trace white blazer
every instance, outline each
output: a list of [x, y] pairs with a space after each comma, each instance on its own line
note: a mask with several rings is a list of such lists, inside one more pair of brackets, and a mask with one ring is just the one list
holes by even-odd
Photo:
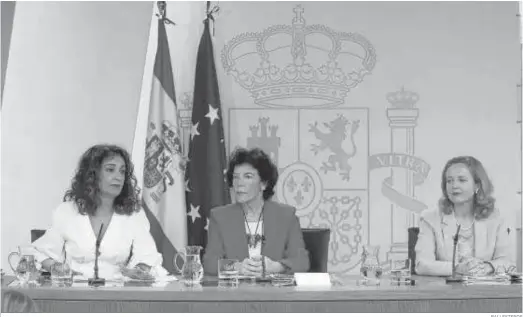
[[[417, 243], [415, 247], [416, 257], [416, 265], [415, 267], [417, 274], [424, 275], [449, 276], [452, 272], [453, 238], [456, 232], [457, 224], [453, 215], [447, 215], [438, 210], [426, 211], [421, 215], [419, 224], [420, 230]], [[496, 268], [502, 265], [507, 268], [515, 264], [513, 254], [511, 251], [509, 234], [507, 229], [508, 225], [500, 215], [499, 211], [495, 210], [488, 218], [474, 221], [474, 243], [475, 257], [480, 260], [489, 262]]]
[[[133, 255], [127, 266], [132, 267], [141, 262], [152, 267], [152, 274], [158, 276], [165, 276], [168, 272], [161, 266], [163, 258], [161, 254], [157, 251], [155, 243], [149, 231], [150, 225], [143, 210], [129, 215], [113, 214], [100, 245], [99, 264], [99, 276], [108, 279], [121, 278], [120, 265], [128, 260], [132, 244]], [[68, 201], [59, 205], [53, 213], [52, 220], [52, 227], [40, 238], [33, 243], [36, 261], [40, 264], [48, 257], [61, 262], [63, 258], [62, 250], [65, 244], [66, 255], [71, 258], [73, 270], [81, 273], [87, 278], [93, 276], [94, 268], [96, 234], [93, 230], [88, 215], [81, 215], [75, 203]]]

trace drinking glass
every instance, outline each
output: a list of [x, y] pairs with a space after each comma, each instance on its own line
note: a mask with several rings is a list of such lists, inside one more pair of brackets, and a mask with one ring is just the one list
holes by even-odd
[[219, 259], [218, 262], [218, 277], [220, 281], [225, 280], [237, 283], [238, 281], [239, 272], [239, 268], [240, 264], [238, 260], [234, 259]]
[[51, 275], [51, 281], [53, 286], [57, 286], [62, 287], [67, 286], [71, 286], [73, 279], [73, 273], [71, 259], [70, 257], [65, 257], [62, 261], [58, 261], [54, 263], [51, 267], [50, 271]]
[[358, 283], [362, 285], [380, 285], [383, 269], [380, 263], [379, 258], [379, 246], [368, 245], [364, 245], [362, 254], [361, 259], [361, 265], [360, 272], [363, 278], [362, 280], [358, 280]]
[[396, 285], [411, 285], [411, 259], [407, 259], [400, 260], [396, 259], [390, 260], [390, 274], [391, 284]]

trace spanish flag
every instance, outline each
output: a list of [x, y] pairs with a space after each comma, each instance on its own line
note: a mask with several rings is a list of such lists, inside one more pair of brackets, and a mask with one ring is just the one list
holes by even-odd
[[154, 238], [159, 252], [163, 253], [163, 265], [169, 272], [174, 273], [173, 259], [178, 250], [187, 245], [187, 229], [185, 197], [184, 164], [174, 84], [171, 61], [164, 19], [160, 18], [158, 22], [158, 41], [155, 59], [147, 124], [147, 135], [145, 147], [143, 178], [143, 205], [151, 225], [150, 231]]

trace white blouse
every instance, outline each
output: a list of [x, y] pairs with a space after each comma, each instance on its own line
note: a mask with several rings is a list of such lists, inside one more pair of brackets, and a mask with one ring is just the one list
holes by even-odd
[[474, 225], [468, 228], [461, 228], [458, 238], [457, 251], [457, 261], [460, 262], [465, 259], [475, 257], [474, 246]]
[[[257, 221], [251, 222], [247, 222], [245, 225], [246, 234], [249, 235], [247, 234], [257, 235], [255, 234], [262, 235], [263, 233], [263, 220], [260, 220], [259, 223]], [[251, 258], [256, 257], [261, 255], [262, 244], [262, 240], [258, 240], [254, 246], [249, 245], [249, 242], [248, 245], [249, 257]]]
[[[149, 231], [150, 225], [144, 211], [140, 211], [131, 215], [122, 215], [114, 213], [101, 242], [98, 262], [99, 268], [99, 276], [106, 279], [121, 278], [120, 266], [128, 260], [132, 246], [132, 256], [127, 266], [131, 268], [140, 262], [152, 267], [151, 273], [157, 277], [167, 275], [167, 271], [161, 266], [163, 258], [161, 254], [157, 251], [155, 243]], [[63, 261], [63, 249], [65, 243], [65, 253], [71, 260], [72, 269], [88, 278], [94, 275], [94, 266], [96, 235], [92, 228], [88, 215], [80, 215], [75, 202], [64, 202], [53, 212], [52, 227], [40, 238], [33, 243], [36, 261], [40, 264], [48, 257], [58, 261]]]

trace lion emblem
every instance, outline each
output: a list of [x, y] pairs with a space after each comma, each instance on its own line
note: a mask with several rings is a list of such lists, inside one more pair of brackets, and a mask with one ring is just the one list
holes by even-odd
[[[359, 120], [349, 121], [343, 115], [338, 114], [337, 118], [328, 123], [323, 123], [328, 130], [328, 132], [322, 132], [318, 127], [318, 123], [310, 124], [309, 132], [314, 133], [315, 137], [320, 140], [320, 144], [312, 144], [311, 149], [316, 156], [321, 151], [328, 149], [333, 153], [329, 157], [327, 162], [323, 162], [320, 170], [325, 173], [338, 171], [343, 180], [348, 181], [350, 180], [351, 167], [348, 160], [356, 155], [357, 149], [354, 139], [354, 133], [359, 129]], [[342, 148], [343, 141], [347, 139], [349, 136], [350, 143], [347, 149]]]

